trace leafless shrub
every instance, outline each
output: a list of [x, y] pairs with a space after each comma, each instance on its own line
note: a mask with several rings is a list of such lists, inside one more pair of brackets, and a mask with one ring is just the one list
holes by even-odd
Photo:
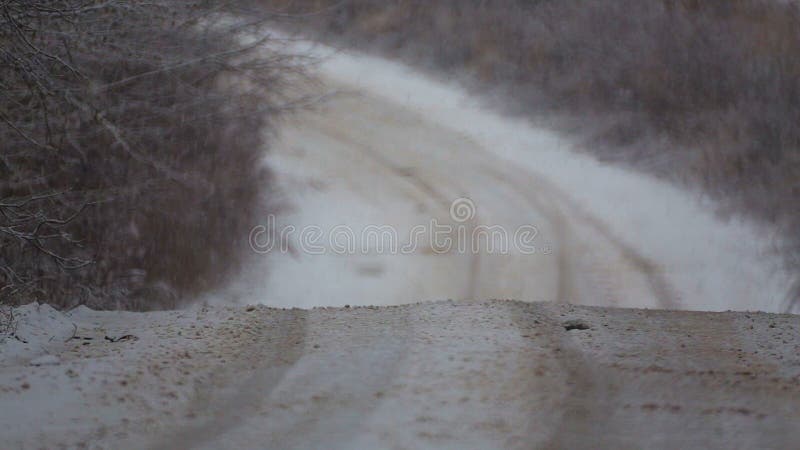
[[321, 12], [288, 22], [362, 48], [387, 52], [422, 67], [467, 72], [478, 87], [507, 92], [506, 101], [522, 114], [556, 113], [588, 118], [583, 125], [594, 133], [588, 147], [602, 157], [701, 185], [730, 208], [778, 225], [782, 234], [794, 240], [784, 251], [789, 265], [800, 272], [800, 116], [800, 7], [798, 3], [767, 0], [446, 0], [437, 1], [417, 0], [264, 0], [273, 9], [298, 17], [304, 13]]
[[[174, 306], [182, 297], [217, 285], [236, 269], [253, 213], [263, 211], [263, 190], [270, 178], [261, 163], [265, 133], [286, 100], [281, 94], [288, 76], [303, 71], [293, 57], [263, 50], [268, 37], [259, 30], [264, 21], [253, 20], [248, 24], [225, 19], [239, 3], [198, 1], [68, 0], [10, 0], [0, 3], [0, 304], [37, 300], [66, 306], [85, 302], [94, 307], [160, 308]], [[247, 32], [247, 43], [239, 38]]]

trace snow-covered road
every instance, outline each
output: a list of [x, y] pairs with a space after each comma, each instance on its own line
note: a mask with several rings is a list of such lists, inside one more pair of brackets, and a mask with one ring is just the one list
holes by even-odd
[[[650, 178], [598, 163], [571, 150], [570, 142], [548, 131], [488, 111], [463, 92], [386, 61], [315, 48], [327, 58], [319, 65], [326, 100], [287, 121], [268, 163], [275, 169], [287, 206], [273, 227], [287, 232], [289, 248], [257, 256], [231, 289], [208, 299], [213, 306], [146, 314], [77, 310], [67, 315], [32, 305], [23, 310], [17, 337], [0, 343], [0, 442], [3, 448], [342, 448], [781, 448], [797, 440], [800, 323], [796, 316], [667, 312], [587, 308], [568, 304], [676, 309], [778, 311], [789, 283], [770, 247], [770, 236], [751, 225], [718, 221], [695, 196]], [[511, 240], [519, 229], [535, 228], [534, 253], [510, 244], [506, 250], [459, 251], [459, 229], [468, 233], [493, 226]], [[392, 251], [360, 237], [366, 226], [394, 230], [399, 250]], [[450, 249], [416, 229], [432, 224], [449, 226]], [[311, 227], [323, 238], [303, 240], [301, 232]], [[378, 305], [374, 307], [291, 309], [346, 305]], [[229, 301], [263, 305], [249, 308], [230, 306]], [[492, 298], [512, 298], [523, 302], [483, 301]]]
[[[790, 285], [771, 244], [776, 236], [748, 224], [718, 220], [700, 197], [648, 177], [605, 165], [572, 151], [571, 142], [553, 133], [484, 109], [479, 102], [459, 89], [421, 76], [406, 67], [378, 59], [314, 47], [311, 51], [323, 59], [319, 69], [324, 86], [317, 86], [318, 93], [334, 92], [313, 111], [299, 114], [283, 128], [281, 141], [269, 158], [293, 210], [279, 219], [278, 230], [294, 229], [291, 254], [276, 252], [262, 259], [268, 268], [256, 263], [242, 281], [245, 301], [273, 306], [303, 307], [354, 304], [401, 304], [420, 300], [510, 298], [528, 301], [558, 301], [592, 305], [704, 310], [780, 310]], [[430, 238], [415, 239], [414, 230], [423, 227], [430, 231], [432, 221], [453, 227], [453, 242], [466, 235], [466, 249], [476, 241], [481, 251], [444, 251]], [[415, 242], [415, 252], [383, 252], [361, 232], [367, 227], [390, 227], [402, 245]], [[299, 230], [319, 226], [322, 255], [304, 251]], [[523, 227], [535, 227], [534, 255], [513, 246], [515, 233]], [[450, 206], [466, 198], [474, 207], [469, 221], [453, 220]], [[508, 253], [499, 251], [503, 239], [495, 235], [493, 252], [485, 246], [488, 229], [503, 232], [510, 244]], [[341, 251], [350, 240], [357, 251]], [[353, 234], [343, 235], [342, 226]]]
[[762, 448], [793, 448], [800, 437], [800, 373], [800, 317], [754, 313], [695, 313], [591, 308], [552, 303], [450, 301], [391, 307], [364, 307], [280, 310], [263, 307], [219, 307], [146, 314], [89, 311], [83, 308], [65, 315], [45, 306], [30, 305], [17, 311], [17, 337], [0, 343], [0, 442], [4, 449], [74, 448], [141, 449], [431, 449]]

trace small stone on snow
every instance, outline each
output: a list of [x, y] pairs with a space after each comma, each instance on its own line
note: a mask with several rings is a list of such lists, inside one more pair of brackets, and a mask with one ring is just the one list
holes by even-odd
[[53, 355], [44, 355], [34, 359], [30, 361], [30, 365], [35, 366], [39, 366], [56, 365], [60, 364], [60, 360], [57, 356]]

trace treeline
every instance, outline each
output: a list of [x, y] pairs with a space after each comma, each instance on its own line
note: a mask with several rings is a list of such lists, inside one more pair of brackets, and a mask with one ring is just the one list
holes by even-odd
[[781, 248], [790, 266], [800, 271], [800, 9], [797, 2], [770, 0], [368, 0], [264, 0], [274, 9], [297, 15], [288, 23], [362, 49], [378, 50], [441, 73], [467, 73], [476, 87], [506, 94], [504, 103], [523, 115], [556, 114], [569, 119], [563, 122], [589, 134], [587, 149], [602, 158], [614, 160], [671, 178], [699, 185], [730, 210], [751, 215], [778, 227], [778, 234], [792, 241]]
[[263, 23], [249, 16], [249, 24], [229, 20], [239, 6], [235, 2], [102, 0], [10, 0], [0, 3], [0, 305], [36, 301], [68, 306], [82, 303], [97, 308], [153, 309], [174, 306], [185, 296], [216, 286], [237, 269], [254, 215], [265, 209], [263, 192], [270, 178], [262, 163], [266, 133], [284, 100], [280, 94], [288, 74], [297, 72], [293, 58], [265, 50], [259, 29]]

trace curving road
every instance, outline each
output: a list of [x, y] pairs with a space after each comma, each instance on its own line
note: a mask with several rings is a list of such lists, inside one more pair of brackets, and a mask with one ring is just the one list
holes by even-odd
[[[770, 234], [747, 224], [718, 221], [698, 197], [650, 178], [600, 164], [574, 150], [575, 144], [544, 129], [488, 111], [462, 91], [382, 60], [340, 53], [317, 47], [309, 51], [323, 58], [318, 70], [324, 83], [313, 91], [326, 99], [286, 123], [268, 163], [276, 170], [287, 207], [275, 229], [286, 231], [289, 252], [272, 252], [243, 279], [239, 295], [249, 301], [275, 306], [305, 307], [362, 304], [387, 305], [441, 299], [511, 299], [644, 308], [715, 310], [740, 309], [777, 310], [785, 298], [787, 281], [777, 256], [771, 253]], [[413, 251], [389, 252], [363, 231], [369, 227], [392, 230], [399, 247], [414, 242]], [[521, 226], [536, 230], [532, 253], [519, 251], [514, 238]], [[430, 236], [433, 222], [452, 227], [450, 251]], [[467, 222], [453, 221], [451, 205], [465, 198], [474, 206]], [[318, 227], [320, 238], [309, 252], [299, 230]], [[489, 231], [505, 236], [509, 251], [502, 251], [504, 238], [494, 235], [494, 248], [487, 247]], [[415, 226], [428, 231], [415, 236]], [[479, 251], [462, 251], [476, 245]]]
[[[339, 96], [297, 119], [297, 125], [285, 129], [279, 157], [294, 162], [314, 192], [306, 199], [301, 191], [297, 203], [302, 210], [298, 221], [303, 225], [321, 224], [327, 255], [310, 255], [298, 246], [292, 261], [276, 261], [267, 299], [294, 305], [299, 297], [313, 305], [360, 303], [399, 304], [422, 300], [506, 298], [605, 305], [674, 308], [679, 306], [657, 265], [617, 238], [608, 227], [581, 209], [568, 194], [548, 181], [492, 154], [466, 135], [427, 123], [415, 112], [361, 93], [347, 93], [350, 86], [341, 86]], [[363, 230], [370, 225], [392, 227], [403, 246], [411, 242], [413, 226], [432, 228], [431, 219], [444, 227], [451, 226], [452, 248], [437, 248], [425, 232], [414, 251], [404, 254], [380, 254], [375, 241], [365, 242]], [[341, 223], [352, 229], [357, 254], [339, 253], [329, 242]], [[538, 232], [530, 252], [514, 248], [516, 231], [529, 224]], [[469, 199], [474, 207], [474, 217], [462, 224], [450, 216], [451, 206], [460, 199]], [[480, 227], [496, 227], [495, 248], [488, 248], [487, 235], [474, 232]], [[459, 249], [457, 228], [462, 226], [467, 240]], [[287, 191], [304, 190], [302, 186], [286, 186]]]

